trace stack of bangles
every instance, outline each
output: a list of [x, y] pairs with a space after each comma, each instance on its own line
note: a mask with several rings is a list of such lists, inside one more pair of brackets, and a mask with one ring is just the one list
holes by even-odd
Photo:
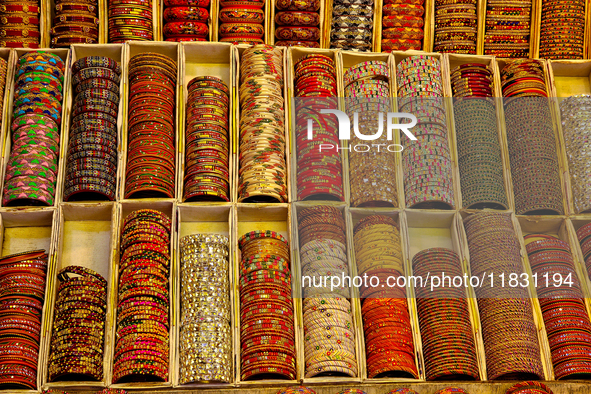
[[465, 390], [461, 388], [455, 387], [449, 387], [437, 391], [435, 394], [471, 394]]
[[[319, 54], [307, 54], [297, 61], [294, 68], [295, 78], [294, 84], [295, 90], [297, 118], [296, 131], [297, 161], [297, 200], [330, 200], [343, 201], [344, 197], [342, 177], [342, 162], [340, 154], [336, 148], [339, 146], [338, 131], [336, 118], [326, 115], [319, 117], [322, 108], [336, 108], [337, 88], [335, 61], [328, 56]], [[312, 139], [308, 139], [308, 122], [309, 118], [321, 120], [314, 125], [314, 134]], [[331, 144], [335, 149], [319, 149], [319, 144]]]
[[63, 201], [98, 200], [114, 201], [116, 192], [118, 153], [118, 139], [117, 122], [119, 106], [120, 66], [117, 62], [107, 57], [91, 56], [77, 60], [72, 67], [72, 81], [75, 94], [69, 138]]
[[238, 202], [286, 202], [288, 194], [285, 152], [286, 147], [285, 132], [283, 53], [281, 49], [265, 45], [257, 45], [243, 51], [240, 61], [240, 82], [239, 101], [241, 110], [239, 128], [239, 157]]
[[127, 41], [153, 41], [153, 11], [152, 0], [108, 0], [108, 20], [109, 42], [114, 43], [123, 43]]
[[0, 113], [3, 113], [4, 105], [4, 99], [7, 77], [8, 67], [8, 63], [5, 59], [0, 57], [0, 97], [2, 97], [2, 101], [0, 104]]
[[[527, 376], [537, 379], [543, 379], [544, 375], [538, 337], [538, 329], [534, 321], [533, 309], [528, 289], [523, 287], [504, 287], [484, 285], [475, 288], [484, 345], [487, 376], [489, 380], [503, 380], [514, 379], [519, 376]], [[480, 212], [467, 216], [463, 221], [466, 233], [470, 259], [469, 267], [472, 275], [481, 277], [500, 268], [506, 277], [520, 277], [524, 272], [520, 252], [521, 248], [514, 229], [510, 213]]]
[[318, 394], [313, 389], [303, 386], [294, 386], [283, 389], [281, 389], [275, 394]]
[[342, 213], [335, 207], [319, 205], [303, 209], [298, 213], [298, 231], [300, 243], [300, 255], [302, 271], [302, 277], [313, 278], [312, 283], [303, 286], [303, 314], [305, 373], [306, 378], [326, 376], [343, 376], [356, 377], [358, 373], [355, 346], [355, 330], [350, 302], [351, 296], [349, 287], [344, 286], [334, 287], [323, 286], [317, 287], [313, 284], [319, 279], [332, 276], [345, 277], [349, 275], [344, 218]]
[[414, 114], [417, 119], [417, 125], [412, 128], [412, 132], [417, 140], [412, 140], [401, 134], [401, 143], [404, 147], [402, 154], [402, 161], [404, 177], [404, 187], [406, 206], [410, 208], [433, 208], [448, 209], [454, 207], [454, 193], [452, 173], [452, 159], [448, 136], [446, 112], [443, 100], [443, 87], [440, 61], [436, 57], [427, 55], [409, 56], [397, 64], [398, 94], [398, 111]]
[[588, 181], [591, 179], [591, 149], [589, 149], [589, 141], [591, 141], [591, 95], [584, 94], [568, 97], [560, 102], [561, 119], [570, 176], [570, 180], [575, 214], [591, 213], [591, 182]]
[[484, 50], [484, 55], [494, 55], [500, 58], [528, 58], [530, 45], [530, 24], [532, 5], [532, 0], [487, 0], [486, 7]]
[[51, 46], [55, 48], [60, 47], [68, 48], [72, 44], [94, 44], [98, 43], [99, 30], [98, 5], [98, 0], [57, 0], [55, 3], [55, 15], [51, 32]]
[[477, 0], [435, 0], [435, 25], [434, 52], [470, 54], [476, 54], [477, 29]]
[[570, 284], [563, 283], [559, 286], [541, 281], [537, 285], [537, 293], [548, 338], [554, 370], [555, 379], [571, 379], [591, 375], [591, 323], [588, 316], [583, 295], [576, 271], [572, 254], [568, 243], [552, 235], [538, 234], [528, 234], [524, 239], [532, 272], [540, 278], [554, 277], [559, 274], [561, 278], [567, 278]]
[[297, 46], [313, 48], [320, 48], [319, 42], [321, 34], [319, 27], [320, 23], [320, 0], [279, 0], [274, 3], [278, 11], [275, 15], [275, 21], [276, 25], [275, 32], [276, 41], [275, 45], [288, 47]]
[[367, 52], [372, 50], [373, 25], [374, 11], [374, 0], [334, 0], [332, 10], [332, 16], [330, 42], [330, 47], [339, 49], [363, 52]]
[[208, 41], [209, 29], [208, 23], [210, 16], [208, 8], [210, 4], [210, 0], [166, 0], [163, 15], [164, 21], [163, 32], [165, 41]]
[[220, 21], [219, 32], [220, 42], [229, 42], [235, 44], [246, 44], [253, 45], [264, 44], [265, 28], [265, 0], [221, 0], [219, 4], [219, 17]]
[[580, 244], [583, 255], [586, 271], [591, 278], [591, 222], [582, 226], [576, 231], [578, 240]]
[[61, 124], [64, 74], [64, 61], [57, 55], [42, 51], [31, 51], [19, 56], [15, 78], [13, 109], [11, 129], [12, 133], [12, 144], [5, 175], [3, 198], [2, 202], [3, 206], [16, 206], [29, 205], [54, 206], [60, 147], [60, 128]]
[[119, 281], [116, 326], [116, 337], [113, 366], [113, 383], [156, 381], [163, 382], [168, 381], [169, 353], [169, 284], [171, 219], [157, 210], [143, 209], [132, 212], [126, 217], [122, 226], [119, 271]]
[[[415, 349], [405, 288], [399, 287], [361, 286], [360, 291], [362, 316], [363, 320], [366, 354], [367, 374], [368, 378], [386, 378], [401, 377], [418, 379], [418, 373], [415, 358]], [[354, 246], [358, 275], [378, 278], [381, 283], [388, 283], [389, 278], [396, 279], [404, 275], [404, 267], [400, 233], [398, 225], [394, 218], [383, 215], [371, 215], [362, 218], [354, 225]]]
[[17, 48], [39, 48], [41, 35], [40, 31], [41, 9], [39, 0], [28, 1], [18, 0], [0, 0], [0, 47]]
[[540, 60], [512, 60], [501, 70], [501, 74], [511, 173], [515, 200], [515, 213], [519, 215], [524, 214], [563, 214], [563, 202], [558, 155], [551, 111], [547, 96], [544, 65]]
[[230, 201], [229, 184], [229, 154], [230, 150], [229, 131], [230, 92], [227, 86], [221, 79], [211, 76], [201, 76], [193, 79], [187, 84], [188, 96], [186, 110], [185, 150], [184, 201]]
[[280, 234], [270, 230], [264, 231], [255, 230], [245, 234], [237, 241], [242, 255], [239, 270], [240, 316], [240, 380], [274, 379], [291, 380], [296, 379], [296, 364], [295, 333], [290, 266], [290, 251], [288, 241]]
[[541, 15], [539, 53], [539, 57], [547, 59], [584, 59], [584, 54], [585, 20], [586, 4], [586, 0], [543, 0], [541, 4]]
[[175, 198], [175, 148], [176, 144], [175, 119], [177, 63], [169, 57], [161, 54], [150, 52], [145, 52], [132, 57], [129, 62], [129, 95], [127, 165], [126, 169], [124, 198]]
[[[352, 206], [357, 207], [391, 207], [399, 205], [396, 186], [396, 173], [397, 169], [396, 156], [389, 148], [367, 150], [363, 148], [358, 151], [357, 146], [362, 146], [366, 142], [359, 137], [356, 132], [351, 137], [350, 143], [353, 147], [349, 154], [350, 197]], [[350, 118], [357, 114], [357, 127], [360, 133], [365, 136], [375, 134], [375, 130], [383, 130], [385, 121], [383, 114], [390, 111], [391, 106], [389, 82], [390, 78], [388, 63], [378, 60], [359, 63], [349, 68], [344, 74], [345, 98], [346, 110]], [[372, 141], [372, 144], [388, 146], [394, 141], [387, 136], [391, 133], [382, 133], [380, 137]], [[399, 150], [394, 145], [394, 152]]]
[[463, 207], [470, 209], [490, 208], [495, 209], [509, 209], [505, 191], [502, 155], [498, 134], [495, 101], [492, 100], [493, 74], [485, 64], [473, 63], [467, 63], [457, 66], [451, 73], [451, 82], [454, 99], [454, 112]]
[[[422, 345], [427, 380], [479, 380], [479, 371], [475, 343], [465, 289], [443, 283], [441, 287], [436, 288], [431, 291], [426, 287], [416, 287], [416, 298]], [[461, 277], [463, 273], [460, 258], [453, 250], [442, 248], [430, 248], [419, 252], [412, 258], [413, 275], [422, 277], [424, 281], [428, 279], [429, 275], [447, 275]]]
[[516, 384], [507, 389], [506, 394], [526, 394], [530, 393], [535, 394], [553, 394], [553, 391], [549, 387], [544, 384], [540, 382], [534, 381], [525, 381]]
[[0, 344], [0, 389], [16, 389], [37, 390], [37, 369], [40, 344], [42, 308], [44, 303], [47, 267], [47, 256], [44, 250], [29, 251], [0, 258], [0, 336], [2, 340]]
[[413, 50], [421, 50], [424, 36], [424, 0], [384, 0], [382, 26], [381, 52]]
[[340, 391], [336, 394], [367, 394], [366, 392], [360, 389], [345, 389]]
[[226, 236], [214, 234], [194, 234], [185, 236], [180, 241], [180, 262], [181, 266], [180, 299], [181, 306], [179, 348], [179, 364], [180, 384], [196, 382], [230, 382], [232, 377], [232, 336], [229, 273], [229, 240]]
[[78, 380], [101, 381], [103, 377], [103, 351], [107, 302], [107, 281], [99, 274], [87, 268], [79, 266], [69, 266], [58, 272], [57, 277], [60, 282], [54, 307], [54, 318], [48, 364], [48, 381], [51, 382], [78, 379]]

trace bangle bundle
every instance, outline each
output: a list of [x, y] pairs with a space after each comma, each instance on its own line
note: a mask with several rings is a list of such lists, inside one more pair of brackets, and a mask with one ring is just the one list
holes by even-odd
[[240, 379], [244, 381], [269, 378], [273, 379], [294, 380], [296, 375], [295, 331], [290, 268], [290, 251], [288, 241], [280, 234], [269, 230], [265, 231], [256, 230], [245, 234], [238, 240], [241, 256], [239, 279], [240, 305]]
[[[486, 360], [487, 375], [490, 380], [514, 378], [518, 376], [527, 376], [541, 380], [544, 376], [536, 327], [534, 323], [532, 306], [527, 287], [504, 287], [484, 285], [475, 289], [480, 317]], [[482, 277], [486, 273], [502, 271], [506, 277], [513, 275], [519, 277], [524, 271], [521, 261], [520, 246], [516, 236], [510, 214], [487, 212], [480, 212], [464, 218], [464, 227], [466, 232], [470, 259], [470, 270], [472, 275]]]
[[71, 44], [94, 44], [98, 43], [99, 28], [98, 7], [98, 1], [94, 0], [59, 0], [55, 2], [55, 15], [51, 32], [51, 46], [55, 48], [60, 47], [68, 48]]
[[39, 48], [41, 35], [40, 30], [41, 10], [40, 1], [36, 0], [30, 1], [0, 0], [0, 47], [15, 48]]
[[351, 296], [349, 287], [343, 286], [329, 289], [328, 284], [321, 286], [314, 285], [319, 279], [332, 276], [340, 277], [349, 275], [346, 244], [345, 223], [342, 213], [336, 207], [326, 206], [315, 206], [301, 210], [298, 214], [298, 231], [300, 242], [300, 253], [302, 276], [312, 279], [308, 287], [303, 283], [303, 321], [305, 349], [305, 377], [326, 376], [345, 376], [356, 377], [358, 372], [355, 349], [355, 332], [350, 300]]
[[445, 106], [443, 102], [443, 86], [440, 60], [430, 55], [417, 55], [408, 57], [397, 64], [398, 96], [399, 112], [410, 113], [416, 116], [418, 125], [412, 128], [412, 132], [417, 140], [410, 140], [406, 135], [401, 135], [401, 142], [404, 147], [402, 154], [402, 161], [404, 176], [404, 186], [406, 206], [410, 208], [439, 208], [448, 209], [454, 207], [454, 194], [452, 174], [452, 158], [449, 144]]
[[[469, 307], [466, 297], [465, 289], [443, 283], [441, 287], [432, 290], [425, 287], [417, 287], [416, 291], [418, 316], [421, 334], [423, 353], [425, 361], [426, 379], [431, 380], [445, 379], [452, 380], [479, 380], [479, 370], [475, 344], [470, 317]], [[459, 256], [454, 251], [443, 248], [430, 248], [419, 252], [412, 258], [413, 275], [422, 277], [424, 281], [428, 279], [429, 275], [458, 277], [462, 276], [461, 262]]]
[[2, 97], [2, 103], [0, 103], [0, 113], [3, 113], [4, 107], [4, 98], [8, 68], [8, 63], [5, 59], [1, 58], [0, 59], [0, 97]]
[[424, 0], [384, 0], [382, 27], [382, 33], [381, 48], [382, 52], [413, 50], [421, 50], [424, 36]]
[[175, 125], [177, 63], [168, 56], [150, 52], [145, 52], [132, 57], [129, 63], [129, 88], [130, 93], [128, 119], [128, 131], [127, 164], [125, 178], [124, 198], [145, 198], [150, 197], [175, 198], [175, 166], [176, 162], [175, 149], [176, 143]]
[[317, 392], [310, 388], [303, 386], [294, 386], [283, 389], [281, 389], [275, 394], [317, 394], [315, 393]]
[[229, 127], [230, 92], [227, 86], [221, 79], [211, 76], [201, 76], [193, 79], [187, 85], [188, 93], [185, 144], [186, 145], [184, 186], [183, 199], [187, 201], [230, 201], [229, 178], [229, 154], [230, 150]]
[[12, 143], [6, 171], [3, 196], [3, 206], [20, 206], [25, 205], [48, 206], [54, 205], [57, 179], [63, 88], [65, 66], [63, 60], [55, 54], [43, 51], [31, 51], [19, 56], [15, 77], [13, 110], [11, 127], [12, 135]]
[[116, 324], [116, 337], [113, 367], [113, 383], [122, 383], [140, 381], [157, 381], [164, 382], [168, 380], [169, 354], [169, 283], [171, 220], [163, 213], [149, 209], [142, 209], [133, 212], [126, 217], [122, 226], [119, 272], [118, 302]]
[[584, 225], [577, 230], [577, 237], [580, 244], [584, 259], [587, 274], [591, 277], [591, 223]]
[[[360, 292], [366, 351], [368, 378], [400, 377], [419, 378], [415, 360], [414, 343], [405, 288], [393, 286], [384, 287], [372, 286], [370, 281], [370, 286], [361, 286]], [[404, 275], [403, 256], [401, 246], [400, 231], [394, 218], [382, 215], [371, 215], [361, 219], [354, 227], [354, 244], [358, 275], [379, 279], [380, 283], [388, 283], [388, 277], [396, 278]]]
[[579, 214], [591, 212], [591, 184], [588, 180], [591, 179], [591, 166], [588, 165], [591, 160], [591, 150], [589, 150], [589, 142], [591, 138], [591, 121], [588, 110], [591, 109], [591, 95], [578, 95], [566, 98], [560, 104], [561, 120], [569, 169], [571, 186], [572, 190], [575, 213]]
[[183, 237], [180, 241], [181, 285], [180, 352], [179, 356], [180, 372], [180, 384], [195, 382], [227, 382], [231, 381], [232, 365], [232, 343], [231, 320], [228, 248], [229, 241], [227, 236], [211, 234], [196, 234]]
[[57, 277], [60, 282], [54, 308], [55, 312], [49, 355], [48, 382], [78, 379], [82, 380], [101, 381], [103, 377], [103, 351], [107, 302], [107, 282], [101, 275], [90, 269], [79, 266], [69, 266], [59, 271]]
[[[384, 133], [378, 138], [372, 141], [372, 144], [380, 144], [384, 147], [367, 151], [363, 149], [359, 150], [355, 148], [358, 144], [366, 143], [354, 132], [349, 143], [354, 146], [349, 155], [350, 163], [349, 168], [351, 199], [351, 206], [370, 206], [389, 207], [398, 205], [398, 200], [396, 186], [396, 154], [390, 151], [386, 147], [393, 142], [393, 137], [389, 139], [389, 133]], [[356, 112], [358, 121], [357, 128], [362, 135], [374, 135], [378, 129], [383, 130], [385, 120], [383, 114], [390, 111], [389, 67], [386, 62], [374, 60], [357, 64], [351, 67], [344, 73], [346, 109], [351, 119]]]
[[569, 244], [554, 236], [541, 234], [528, 234], [524, 239], [532, 272], [540, 278], [553, 277], [558, 274], [572, 284], [544, 284], [544, 280], [537, 282], [537, 292], [550, 348], [554, 372], [556, 379], [570, 379], [591, 374], [591, 323], [587, 314], [586, 308], [580, 282], [579, 282]]
[[388, 394], [419, 394], [414, 390], [406, 388], [401, 388], [399, 389], [394, 389], [387, 393]]
[[541, 5], [540, 40], [539, 47], [539, 57], [547, 59], [584, 59], [584, 53], [585, 21], [586, 3], [584, 0], [542, 0]]
[[314, 133], [312, 139], [308, 139], [308, 119], [320, 119], [319, 112], [322, 108], [336, 108], [337, 87], [336, 74], [336, 66], [334, 60], [326, 55], [316, 54], [306, 54], [295, 65], [295, 95], [297, 103], [296, 127], [297, 165], [297, 200], [329, 200], [344, 201], [342, 174], [342, 159], [337, 149], [320, 149], [318, 143], [327, 143], [335, 147], [339, 145], [337, 125], [333, 117], [323, 116], [321, 121], [314, 123]]
[[92, 56], [80, 59], [74, 63], [72, 67], [75, 96], [72, 108], [72, 122], [70, 126], [70, 131], [64, 190], [64, 201], [96, 200], [108, 200], [112, 202], [115, 198], [117, 181], [118, 141], [117, 120], [119, 105], [119, 89], [121, 69], [117, 62], [107, 57], [97, 56]]
[[47, 267], [47, 256], [43, 250], [29, 251], [0, 258], [0, 336], [3, 340], [0, 344], [0, 352], [3, 356], [0, 360], [0, 388], [37, 390], [37, 369], [40, 344], [42, 311], [44, 302]]
[[374, 0], [334, 0], [332, 10], [332, 22], [330, 38], [330, 47], [333, 48], [362, 52], [367, 52], [372, 50], [373, 21], [374, 13]]
[[152, 0], [108, 0], [108, 20], [109, 42], [114, 43], [123, 43], [127, 41], [151, 41], [154, 39], [153, 34], [153, 9]]
[[166, 4], [171, 2], [165, 2], [165, 6], [163, 14], [164, 22], [163, 30], [165, 41], [175, 41], [179, 42], [184, 41], [207, 41], [209, 36], [209, 28], [208, 24], [210, 19], [209, 8], [210, 4], [209, 0], [200, 1], [201, 4], [195, 5], [194, 1], [188, 0], [184, 1], [180, 0], [174, 2], [174, 6]]
[[525, 58], [529, 57], [530, 47], [530, 25], [532, 6], [532, 0], [488, 0], [486, 4], [485, 34], [484, 41], [484, 55], [494, 55], [500, 58]]
[[435, 0], [435, 28], [434, 51], [439, 52], [470, 54], [476, 54], [477, 27], [477, 0]]
[[563, 200], [559, 170], [558, 155], [553, 127], [553, 123], [547, 96], [544, 67], [542, 62], [534, 60], [515, 60], [508, 63], [501, 71], [501, 78], [503, 91], [509, 155], [515, 200], [515, 214], [563, 214]]
[[507, 389], [506, 394], [518, 394], [522, 393], [526, 394], [528, 393], [543, 394], [553, 394], [553, 391], [549, 387], [544, 384], [540, 382], [534, 381], [525, 381], [516, 384]]
[[451, 73], [451, 82], [454, 99], [454, 115], [456, 130], [461, 189], [462, 193], [463, 206], [469, 209], [489, 208], [498, 209], [507, 209], [508, 205], [505, 191], [501, 149], [498, 135], [495, 102], [490, 99], [492, 96], [493, 74], [485, 64], [468, 63], [456, 67]]
[[275, 3], [277, 10], [275, 17], [275, 36], [278, 41], [274, 45], [287, 47], [296, 46], [300, 46], [312, 48], [320, 48], [319, 43], [321, 32], [318, 26], [320, 25], [320, 1], [316, 0], [280, 0]]
[[285, 133], [284, 86], [283, 53], [281, 49], [265, 45], [257, 45], [245, 50], [242, 54], [240, 62], [240, 87], [239, 92], [240, 110], [238, 202], [287, 202], [287, 178], [285, 152], [286, 146]]
[[265, 0], [222, 0], [220, 3], [220, 25], [219, 30], [220, 42], [229, 42], [235, 44], [246, 44], [253, 45], [264, 44], [265, 28]]

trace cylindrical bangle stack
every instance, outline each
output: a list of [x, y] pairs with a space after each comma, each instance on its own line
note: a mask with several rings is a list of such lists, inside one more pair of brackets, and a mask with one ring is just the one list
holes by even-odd
[[566, 98], [560, 103], [561, 119], [566, 151], [568, 162], [571, 186], [573, 197], [575, 213], [578, 214], [591, 212], [591, 184], [589, 181], [591, 178], [591, 151], [589, 148], [589, 142], [591, 139], [591, 116], [589, 112], [591, 109], [591, 95], [579, 95]]
[[122, 383], [136, 381], [168, 381], [169, 372], [169, 283], [171, 220], [164, 214], [158, 211], [147, 209], [142, 209], [133, 212], [126, 217], [122, 226], [119, 272], [118, 302], [116, 324], [116, 337], [113, 366], [113, 383]]
[[41, 35], [40, 31], [41, 9], [39, 0], [28, 1], [16, 0], [0, 0], [0, 37], [3, 37], [0, 41], [0, 47], [17, 48], [39, 48]]
[[495, 103], [492, 99], [493, 75], [489, 68], [485, 64], [468, 63], [456, 67], [451, 73], [451, 82], [454, 99], [454, 112], [463, 207], [470, 209], [492, 208], [497, 209], [508, 209], [508, 204], [504, 184], [503, 164], [497, 126], [496, 108]]
[[488, 0], [486, 4], [485, 34], [484, 41], [484, 55], [494, 55], [500, 58], [528, 58], [530, 46], [530, 25], [532, 5], [532, 0]]
[[294, 387], [289, 387], [285, 389], [281, 389], [275, 394], [318, 394], [313, 389], [303, 386], [292, 386]]
[[220, 21], [219, 32], [219, 42], [230, 42], [236, 44], [246, 44], [253, 45], [264, 44], [265, 28], [265, 0], [221, 0], [219, 4], [220, 9], [219, 14]]
[[477, 29], [477, 0], [435, 0], [435, 26], [434, 51], [439, 52], [470, 54], [476, 54]]
[[47, 254], [42, 250], [28, 252], [20, 253], [0, 258], [0, 336], [2, 340], [0, 344], [0, 352], [3, 356], [0, 360], [0, 388], [37, 390], [37, 369], [40, 344], [42, 311], [44, 302], [47, 267]]
[[239, 98], [240, 104], [239, 159], [238, 202], [287, 202], [287, 178], [285, 154], [286, 145], [285, 132], [283, 53], [281, 49], [264, 45], [257, 45], [243, 51], [240, 63], [240, 85]]
[[68, 48], [71, 44], [94, 44], [98, 43], [99, 29], [99, 12], [97, 0], [57, 0], [55, 3], [55, 15], [52, 29], [51, 30], [51, 47], [64, 47]]
[[188, 93], [185, 138], [185, 171], [183, 200], [188, 201], [230, 201], [229, 172], [230, 132], [229, 128], [230, 92], [227, 86], [221, 79], [211, 76], [203, 76], [192, 79], [187, 86]]
[[[416, 287], [417, 308], [427, 380], [479, 380], [479, 370], [474, 337], [470, 317], [470, 311], [464, 288], [459, 288], [444, 282], [441, 287], [430, 289], [426, 287]], [[458, 255], [452, 250], [441, 248], [430, 248], [419, 252], [412, 258], [413, 274], [426, 280], [432, 275], [439, 277], [462, 277], [461, 261]]]
[[154, 39], [153, 34], [153, 11], [152, 0], [108, 0], [108, 20], [109, 42], [114, 43], [123, 43], [127, 41], [151, 41]]
[[147, 52], [131, 57], [129, 64], [129, 97], [127, 162], [124, 198], [137, 198], [154, 197], [175, 198], [175, 168], [176, 163], [175, 148], [176, 137], [175, 130], [175, 112], [177, 63], [167, 56], [156, 53]]
[[585, 267], [586, 267], [587, 275], [591, 277], [591, 223], [581, 226], [577, 231], [577, 237], [580, 244], [584, 259]]
[[367, 52], [372, 50], [374, 7], [374, 0], [334, 0], [332, 10], [332, 21], [330, 41], [330, 47], [354, 51]]
[[321, 36], [321, 32], [318, 26], [320, 25], [320, 13], [319, 13], [321, 2], [320, 0], [307, 0], [303, 1], [291, 0], [279, 0], [274, 3], [278, 11], [275, 15], [275, 21], [276, 25], [275, 32], [276, 41], [275, 45], [280, 46], [298, 46], [316, 48], [320, 47], [319, 41]]
[[540, 40], [539, 47], [539, 57], [547, 59], [582, 59], [586, 57], [584, 53], [584, 41], [586, 24], [585, 20], [586, 4], [586, 0], [542, 0], [541, 5]]
[[64, 70], [64, 61], [57, 55], [43, 51], [32, 51], [21, 55], [17, 62], [17, 68], [15, 78], [12, 123], [12, 141], [10, 154], [6, 170], [2, 206], [38, 205], [45, 206], [54, 206], [57, 177], [63, 92]]
[[[362, 300], [361, 310], [363, 318], [368, 378], [401, 377], [418, 378], [413, 337], [405, 288], [393, 286], [385, 288], [371, 285], [360, 287], [360, 296]], [[354, 245], [356, 262], [359, 276], [379, 279], [380, 283], [387, 283], [388, 278], [397, 278], [404, 275], [404, 267], [399, 228], [394, 218], [382, 215], [371, 215], [361, 219], [354, 227]]]
[[0, 104], [0, 113], [3, 113], [4, 107], [4, 97], [7, 79], [8, 66], [8, 62], [3, 58], [0, 58], [0, 97], [2, 97], [2, 101]]
[[515, 214], [563, 214], [563, 199], [559, 169], [557, 146], [553, 128], [553, 123], [547, 96], [544, 67], [542, 62], [535, 60], [515, 60], [508, 63], [501, 71], [509, 154], [515, 201]]
[[[557, 380], [591, 375], [591, 323], [588, 316], [583, 295], [570, 248], [568, 243], [550, 235], [538, 234], [529, 234], [524, 238], [532, 273], [543, 280], [537, 282], [537, 293], [548, 338], [554, 370], [554, 375]], [[560, 284], [553, 280], [558, 273], [561, 279]], [[552, 277], [552, 282], [545, 283], [544, 278]]]
[[208, 41], [209, 35], [209, 28], [208, 24], [210, 16], [209, 10], [210, 0], [166, 0], [164, 3], [165, 6], [163, 14], [164, 21], [163, 32], [165, 41]]
[[240, 379], [245, 381], [266, 378], [294, 380], [296, 376], [295, 334], [290, 267], [290, 251], [288, 242], [281, 234], [271, 231], [260, 231], [256, 230], [245, 234], [237, 241], [242, 255], [239, 270], [240, 312]]
[[397, 64], [398, 94], [398, 104], [399, 112], [410, 113], [416, 116], [418, 123], [411, 130], [417, 140], [410, 140], [406, 135], [401, 135], [401, 141], [404, 148], [402, 155], [402, 160], [404, 175], [404, 186], [406, 206], [410, 208], [441, 208], [448, 209], [454, 207], [454, 193], [452, 173], [452, 158], [448, 138], [446, 112], [443, 100], [443, 86], [440, 61], [435, 57], [427, 55], [409, 56]]
[[82, 380], [101, 381], [103, 377], [103, 354], [107, 301], [107, 282], [101, 275], [90, 269], [79, 266], [69, 266], [58, 272], [57, 277], [60, 282], [54, 307], [54, 318], [48, 364], [48, 382], [68, 380]]
[[382, 26], [382, 33], [381, 48], [382, 52], [413, 50], [421, 50], [423, 45], [424, 31], [424, 0], [384, 0]]
[[114, 201], [117, 181], [118, 143], [117, 121], [119, 105], [119, 87], [121, 68], [117, 62], [107, 57], [97, 56], [81, 58], [73, 64], [72, 69], [73, 76], [72, 81], [75, 93], [72, 109], [72, 122], [70, 126], [70, 131], [63, 201], [98, 200], [105, 200]]
[[[496, 282], [475, 288], [479, 312], [486, 358], [487, 376], [489, 380], [495, 380], [513, 378], [517, 376], [524, 376], [528, 378], [543, 379], [544, 375], [536, 326], [533, 319], [533, 309], [527, 288], [522, 287], [498, 286]], [[470, 215], [464, 219], [470, 258], [470, 269], [473, 276], [483, 277], [491, 272], [498, 274], [501, 268], [505, 278], [518, 277], [524, 273], [520, 253], [520, 245], [515, 234], [510, 214], [487, 212], [481, 212]]]
[[521, 382], [514, 385], [507, 389], [506, 394], [517, 394], [522, 393], [533, 392], [537, 394], [553, 394], [553, 391], [549, 387], [544, 384], [540, 382], [534, 381], [524, 381], [526, 382]]
[[232, 338], [229, 272], [229, 241], [227, 236], [211, 234], [196, 234], [183, 237], [180, 241], [181, 284], [180, 289], [180, 305], [181, 309], [179, 346], [180, 384], [195, 382], [230, 382], [232, 378]]
[[[375, 130], [384, 130], [385, 120], [383, 114], [389, 112], [391, 108], [389, 82], [390, 78], [388, 63], [377, 60], [361, 62], [349, 68], [344, 74], [344, 80], [346, 103], [346, 110], [351, 120], [355, 113], [358, 123], [354, 126], [355, 132], [351, 137], [350, 143], [353, 148], [349, 154], [349, 169], [351, 196], [351, 206], [398, 206], [396, 183], [396, 175], [397, 167], [394, 153], [387, 148], [375, 149], [356, 149], [366, 143], [357, 135], [358, 131], [365, 136], [375, 134]], [[385, 132], [378, 139], [372, 140], [372, 144], [387, 146], [394, 141], [391, 133]]]
[[[329, 57], [321, 54], [307, 54], [298, 60], [294, 67], [295, 79], [294, 83], [296, 102], [296, 136], [297, 158], [297, 200], [331, 200], [344, 201], [342, 174], [342, 162], [340, 154], [336, 148], [339, 144], [337, 125], [335, 119], [325, 115], [320, 123], [314, 125], [314, 135], [309, 140], [308, 131], [308, 119], [315, 117], [322, 108], [337, 108], [337, 87], [335, 62]], [[331, 144], [335, 149], [320, 149], [319, 143]]]
[[333, 288], [326, 284], [319, 286], [314, 284], [328, 276], [349, 276], [346, 242], [345, 223], [342, 213], [336, 207], [326, 206], [316, 206], [303, 209], [298, 214], [298, 231], [300, 243], [300, 255], [303, 278], [311, 278], [309, 285], [303, 284], [303, 324], [305, 343], [305, 377], [326, 376], [357, 376], [358, 371], [355, 348], [355, 332], [350, 300], [351, 296], [349, 287], [344, 286]]

